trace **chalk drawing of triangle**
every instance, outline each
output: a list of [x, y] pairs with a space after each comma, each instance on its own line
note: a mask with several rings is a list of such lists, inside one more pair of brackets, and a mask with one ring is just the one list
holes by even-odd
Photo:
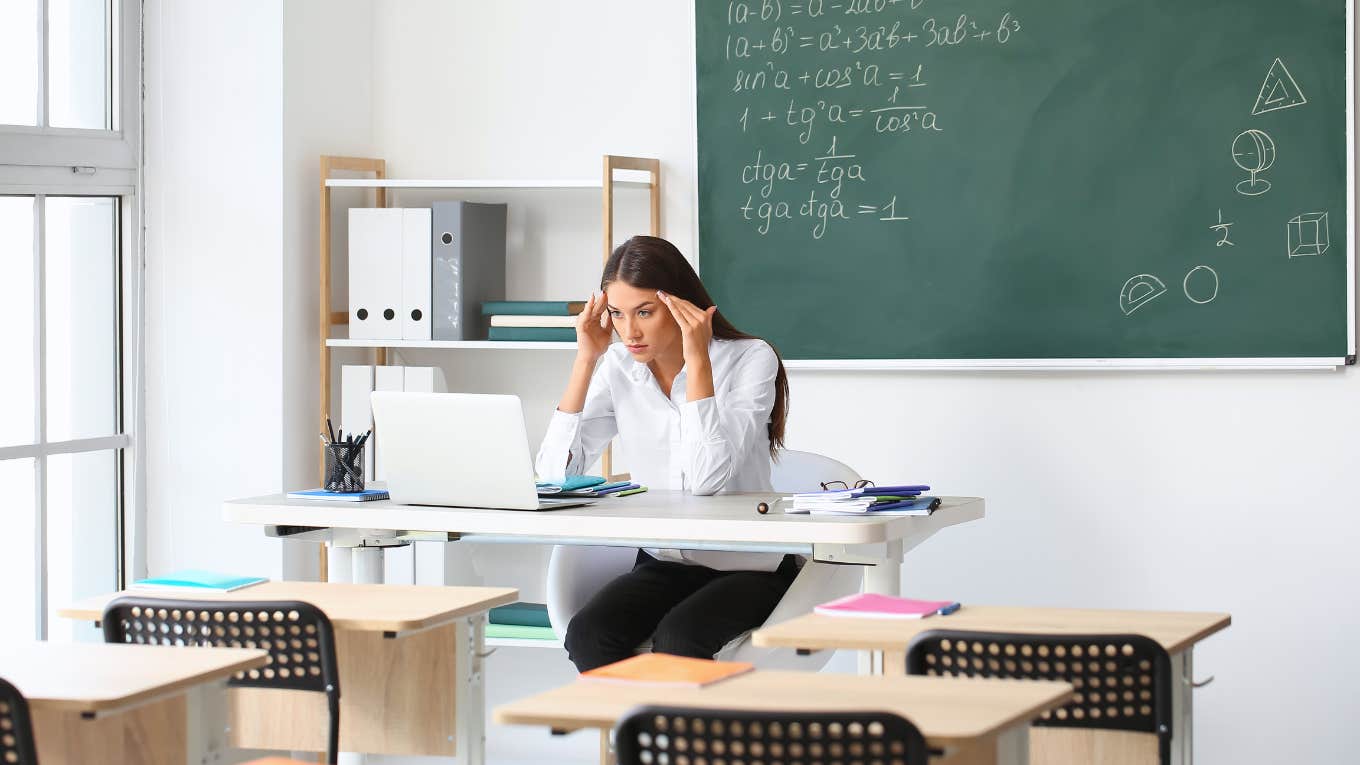
[[1270, 68], [1262, 85], [1252, 112], [1254, 116], [1273, 111], [1304, 105], [1308, 102], [1297, 83], [1281, 59], [1276, 57]]

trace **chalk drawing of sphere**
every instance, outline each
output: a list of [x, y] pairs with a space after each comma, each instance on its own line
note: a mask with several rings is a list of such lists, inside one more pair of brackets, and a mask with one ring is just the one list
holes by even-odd
[[1269, 169], [1275, 160], [1276, 148], [1274, 143], [1270, 136], [1262, 131], [1254, 129], [1250, 129], [1241, 133], [1235, 140], [1232, 147], [1233, 160], [1238, 167], [1247, 172], [1259, 173]]

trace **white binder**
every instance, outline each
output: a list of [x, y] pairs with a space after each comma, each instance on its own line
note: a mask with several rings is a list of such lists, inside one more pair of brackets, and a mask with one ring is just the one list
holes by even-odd
[[[366, 365], [344, 365], [341, 370], [340, 420], [338, 427], [347, 435], [352, 434], [357, 437], [370, 430], [372, 426], [370, 395], [374, 387], [374, 367]], [[373, 477], [373, 450], [366, 445], [364, 451], [364, 459], [365, 483]]]
[[402, 252], [402, 296], [401, 311], [402, 331], [401, 338], [407, 340], [431, 340], [431, 210], [427, 208], [410, 208], [403, 210]]
[[[401, 366], [378, 365], [374, 369], [374, 391], [403, 391], [405, 383], [405, 368]], [[382, 434], [376, 431], [370, 440], [366, 442], [368, 450], [373, 454], [374, 462], [373, 480], [382, 481], [387, 481], [382, 452]]]
[[349, 336], [353, 339], [401, 339], [403, 325], [399, 312], [402, 307], [402, 267], [404, 210], [397, 208], [351, 208], [349, 213]]
[[448, 392], [445, 376], [441, 367], [405, 367], [404, 384], [404, 391], [409, 392], [438, 393]]

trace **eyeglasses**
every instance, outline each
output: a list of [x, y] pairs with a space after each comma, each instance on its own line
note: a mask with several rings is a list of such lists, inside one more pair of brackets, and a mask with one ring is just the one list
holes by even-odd
[[872, 487], [875, 485], [873, 481], [862, 479], [854, 482], [853, 485], [849, 485], [844, 481], [838, 480], [826, 482], [819, 482], [822, 489], [827, 491], [838, 490], [858, 489]]

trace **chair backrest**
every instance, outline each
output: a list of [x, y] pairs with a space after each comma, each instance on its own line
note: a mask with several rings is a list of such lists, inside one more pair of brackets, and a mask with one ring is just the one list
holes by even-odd
[[618, 765], [654, 765], [709, 762], [796, 762], [805, 765], [871, 765], [926, 765], [928, 752], [922, 733], [908, 720], [892, 714], [880, 712], [770, 712], [654, 706], [642, 706], [629, 711], [618, 726], [615, 737]]
[[791, 493], [821, 491], [820, 483], [838, 480], [844, 481], [849, 485], [861, 477], [856, 471], [835, 459], [816, 453], [784, 449], [780, 451], [778, 458], [772, 465], [771, 480], [774, 491]]
[[36, 746], [27, 701], [14, 685], [0, 677], [0, 763], [7, 765], [37, 765]]
[[1158, 738], [1159, 760], [1169, 764], [1172, 723], [1170, 657], [1162, 646], [1146, 636], [1109, 634], [1069, 635], [971, 632], [958, 630], [934, 630], [918, 634], [909, 644], [906, 661], [907, 674], [921, 675], [1065, 681], [1075, 686], [1075, 699], [1062, 707], [1045, 713], [1033, 724], [1043, 726], [1122, 730], [1155, 734]]
[[248, 648], [268, 650], [266, 666], [236, 673], [228, 685], [321, 692], [326, 695], [330, 712], [327, 758], [332, 765], [337, 762], [338, 752], [340, 686], [333, 627], [327, 617], [318, 607], [302, 601], [244, 601], [174, 600], [124, 595], [108, 603], [101, 618], [106, 643]]

